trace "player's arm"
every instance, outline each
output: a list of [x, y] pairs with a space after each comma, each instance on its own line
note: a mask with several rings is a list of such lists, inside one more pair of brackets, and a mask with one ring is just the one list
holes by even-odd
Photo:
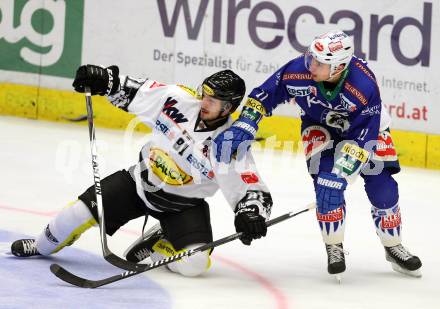
[[119, 75], [119, 68], [114, 65], [105, 68], [105, 67], [90, 64], [86, 65], [83, 65], [78, 68], [73, 84], [74, 89], [78, 92], [85, 93], [85, 87], [89, 87], [92, 95], [96, 95], [107, 96], [110, 102], [117, 107], [127, 111], [128, 107], [136, 95], [137, 92], [141, 86], [145, 83], [146, 79], [135, 79], [128, 76]]
[[162, 109], [166, 98], [171, 90], [163, 84], [151, 79], [135, 79], [129, 76], [119, 75], [119, 68], [114, 65], [107, 68], [95, 65], [88, 65], [79, 66], [73, 84], [74, 89], [78, 92], [84, 92], [86, 87], [90, 88], [92, 95], [97, 95], [106, 96], [110, 103], [123, 110], [138, 116], [141, 121], [150, 127], [154, 127], [156, 120]]
[[265, 236], [267, 231], [266, 221], [269, 219], [273, 202], [268, 189], [260, 177], [256, 168], [250, 152], [248, 152], [245, 159], [239, 162], [232, 160], [230, 164], [220, 163], [213, 164], [213, 169], [216, 181], [235, 214], [234, 224], [237, 232], [243, 232], [243, 236], [239, 239], [246, 245], [250, 245], [252, 240]]
[[271, 76], [261, 85], [251, 91], [238, 119], [232, 124], [230, 128], [218, 135], [214, 141], [216, 145], [216, 161], [228, 163], [233, 155], [237, 153], [237, 157], [240, 161], [247, 151], [251, 143], [255, 138], [259, 123], [264, 116], [270, 116], [274, 108], [278, 105], [289, 100], [289, 96], [282, 82], [282, 77], [289, 64], [289, 62]]

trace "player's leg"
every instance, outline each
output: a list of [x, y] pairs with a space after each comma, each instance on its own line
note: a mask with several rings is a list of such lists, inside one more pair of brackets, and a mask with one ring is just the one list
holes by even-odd
[[389, 170], [385, 169], [378, 175], [363, 176], [365, 181], [365, 189], [372, 206], [371, 211], [377, 235], [379, 236], [381, 242], [385, 249], [387, 260], [392, 263], [393, 269], [414, 276], [420, 276], [421, 261], [418, 257], [411, 254], [401, 243], [401, 236], [402, 224], [399, 203], [398, 185], [392, 176]]
[[[11, 247], [11, 251], [15, 256], [25, 257], [35, 255], [49, 255], [57, 252], [66, 246], [73, 244], [80, 236], [84, 232], [92, 226], [97, 225], [97, 209], [92, 204], [96, 199], [94, 190], [94, 186], [90, 186], [84, 193], [80, 195], [78, 200], [65, 207], [56, 217], [52, 219], [39, 236], [35, 239], [16, 240]], [[107, 233], [111, 235], [121, 226], [130, 220], [136, 218], [145, 214], [145, 207], [143, 207], [143, 203], [137, 195], [134, 182], [126, 171], [119, 171], [102, 179], [101, 183], [106, 226]]]
[[361, 174], [365, 182], [365, 190], [372, 205], [371, 211], [377, 234], [379, 237], [386, 253], [386, 259], [392, 263], [393, 269], [414, 276], [420, 276], [421, 261], [417, 256], [413, 256], [401, 243], [401, 232], [402, 228], [401, 219], [401, 214], [399, 204], [399, 198], [398, 185], [392, 175], [400, 171], [400, 166], [389, 130], [386, 130], [379, 133], [377, 149], [369, 165], [382, 167], [377, 171], [369, 175]]
[[[339, 140], [335, 134], [326, 128], [316, 124], [303, 120], [302, 125], [302, 139], [304, 147], [308, 170], [314, 180], [315, 189], [315, 193], [318, 194], [315, 180], [320, 172], [331, 173], [334, 162], [334, 148]], [[345, 218], [346, 210], [344, 200], [338, 207], [330, 212], [317, 206], [316, 213], [317, 219], [325, 245], [328, 258], [328, 272], [331, 274], [337, 274], [345, 271], [345, 257], [343, 248], [343, 244], [345, 228]]]
[[[127, 250], [126, 255], [127, 259], [137, 262], [142, 260], [150, 256], [153, 262], [175, 255], [183, 251], [195, 248], [207, 243], [212, 242], [212, 231], [210, 221], [209, 208], [206, 202], [202, 201], [200, 205], [183, 210], [179, 212], [151, 213], [160, 220], [160, 224], [155, 225], [133, 244]], [[210, 252], [201, 252], [189, 257], [184, 257], [182, 260], [166, 265], [172, 271], [187, 276], [197, 276], [205, 272], [210, 267]]]
[[[209, 207], [206, 201], [202, 200], [199, 206], [189, 208], [179, 213], [174, 213], [166, 214], [160, 220], [164, 235], [164, 238], [154, 245], [152, 257], [153, 261], [177, 254], [182, 251], [192, 249], [213, 241], [212, 231], [210, 217]], [[168, 268], [172, 271], [187, 276], [197, 276], [207, 271], [211, 264], [210, 255], [211, 251], [206, 251], [184, 258], [180, 261], [168, 264]]]

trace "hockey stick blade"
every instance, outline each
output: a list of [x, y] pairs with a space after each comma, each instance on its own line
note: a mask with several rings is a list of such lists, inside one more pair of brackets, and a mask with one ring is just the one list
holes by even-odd
[[[198, 252], [202, 252], [232, 241], [239, 238], [243, 233], [236, 233], [204, 245], [197, 248], [186, 251], [150, 264], [139, 264], [139, 269], [134, 271], [129, 271], [99, 280], [90, 280], [76, 276], [57, 264], [52, 264], [50, 267], [51, 272], [61, 280], [82, 288], [95, 288], [115, 282], [147, 271], [173, 262], [186, 256], [190, 256]], [[315, 203], [311, 203], [303, 210], [296, 212], [290, 212], [268, 221], [266, 223], [268, 227], [286, 220], [313, 209], [316, 207]]]
[[51, 264], [50, 269], [53, 274], [62, 280], [75, 286], [83, 288], [96, 288], [122, 279], [133, 275], [138, 274], [138, 272], [132, 271], [127, 271], [123, 273], [116, 275], [100, 280], [89, 280], [75, 275], [68, 271], [60, 265], [56, 264]]

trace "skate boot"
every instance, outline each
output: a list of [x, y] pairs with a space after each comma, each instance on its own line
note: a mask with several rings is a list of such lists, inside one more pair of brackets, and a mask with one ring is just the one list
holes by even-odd
[[21, 257], [28, 257], [37, 255], [41, 255], [40, 254], [37, 250], [36, 245], [36, 241], [33, 239], [22, 239], [16, 241], [12, 243], [11, 248], [11, 252], [14, 256]]
[[124, 255], [128, 261], [137, 263], [149, 257], [152, 252], [152, 248], [156, 242], [163, 238], [163, 233], [160, 224], [156, 224], [135, 241], [130, 247], [126, 249]]
[[391, 262], [392, 268], [396, 271], [408, 275], [415, 277], [420, 277], [422, 276], [420, 267], [421, 268], [422, 264], [420, 259], [416, 256], [412, 255], [406, 248], [400, 244], [392, 247], [385, 247], [386, 257], [387, 261]]
[[336, 279], [340, 284], [342, 280], [341, 272], [342, 274], [345, 270], [346, 268], [345, 261], [345, 257], [342, 243], [338, 243], [340, 244], [335, 244], [331, 245], [325, 244], [328, 257], [328, 273], [335, 276]]

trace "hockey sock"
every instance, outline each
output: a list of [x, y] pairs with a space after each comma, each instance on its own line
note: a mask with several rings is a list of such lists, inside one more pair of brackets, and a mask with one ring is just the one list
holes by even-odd
[[337, 244], [342, 243], [344, 239], [345, 221], [345, 216], [346, 212], [345, 203], [338, 208], [327, 213], [320, 213], [317, 208], [316, 214], [317, 218], [321, 231], [323, 239], [326, 244]]
[[401, 244], [401, 219], [400, 208], [398, 204], [394, 206], [386, 209], [382, 209], [372, 206], [371, 211], [372, 217], [376, 228], [376, 232], [380, 239], [383, 245], [387, 247], [391, 247]]
[[79, 238], [81, 234], [92, 226], [98, 224], [85, 204], [82, 201], [78, 200], [71, 203], [66, 207], [53, 219], [48, 224], [40, 235], [36, 238], [36, 244], [38, 252], [44, 255], [54, 254], [66, 246], [70, 246], [72, 244]]
[[[210, 261], [209, 251], [205, 251], [193, 255], [189, 257], [183, 257], [181, 260], [168, 264], [167, 265], [170, 270], [174, 272], [182, 274], [183, 276], [192, 277], [197, 276], [201, 274], [209, 269], [211, 265], [211, 259]], [[150, 255], [153, 262], [159, 261], [160, 260], [200, 246], [203, 244], [193, 244], [186, 247], [181, 250], [176, 250], [170, 242], [165, 239], [159, 239], [153, 247], [153, 253]]]

